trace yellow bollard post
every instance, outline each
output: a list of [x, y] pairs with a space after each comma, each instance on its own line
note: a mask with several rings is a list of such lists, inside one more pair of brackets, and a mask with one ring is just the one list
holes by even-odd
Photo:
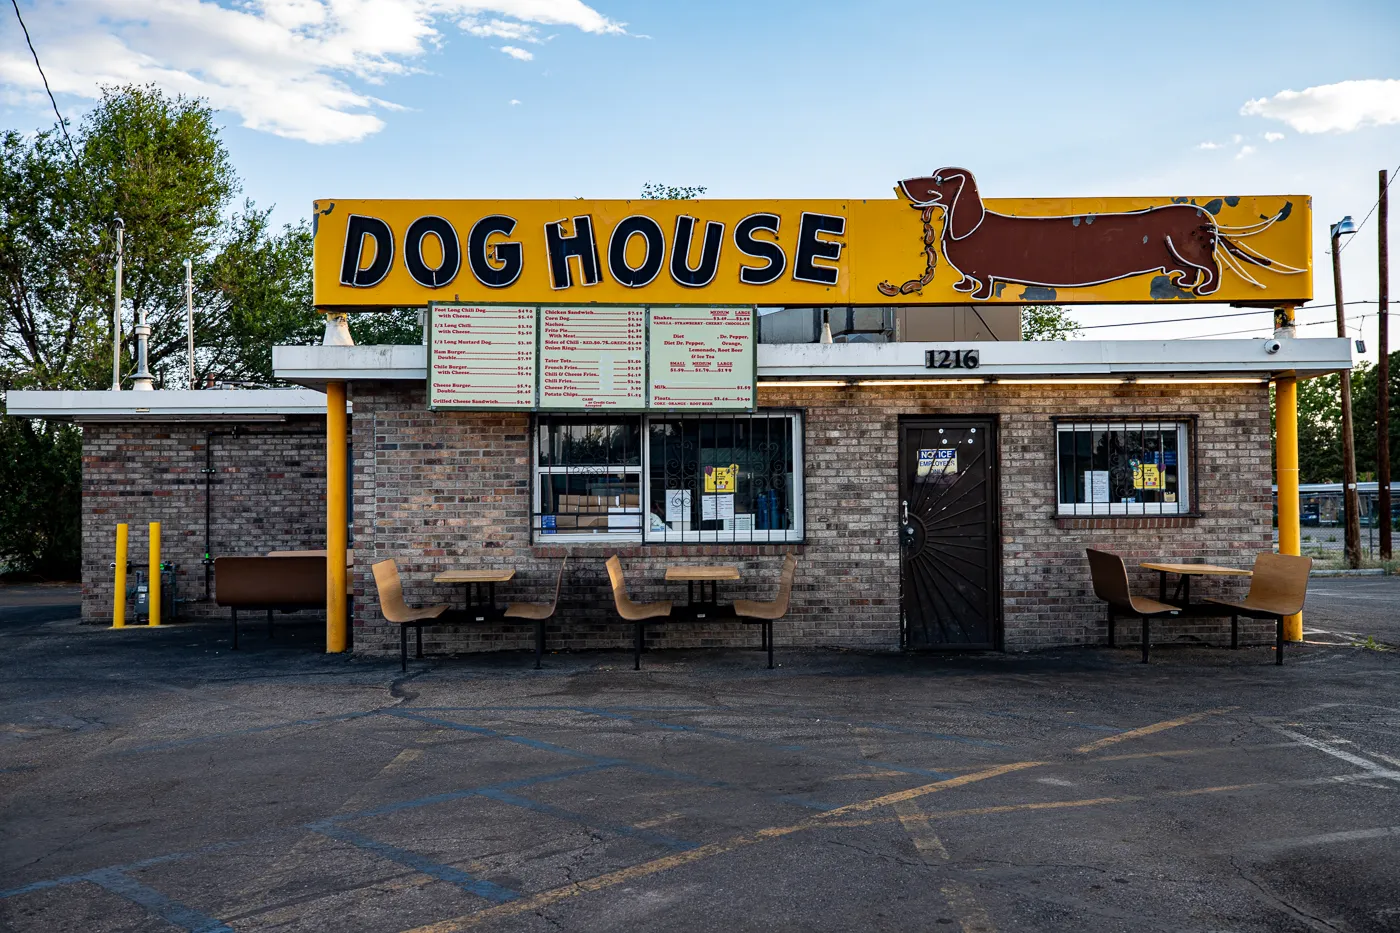
[[328, 653], [342, 653], [348, 649], [347, 588], [347, 549], [348, 527], [346, 383], [342, 382], [328, 382], [326, 387], [327, 407], [327, 474], [326, 493], [327, 527], [326, 543], [327, 551], [326, 649]]
[[[1301, 550], [1298, 448], [1297, 435], [1297, 386], [1295, 377], [1280, 377], [1275, 380], [1276, 453], [1278, 502], [1279, 553], [1298, 556]], [[1284, 629], [1285, 641], [1302, 642], [1302, 616], [1301, 613], [1285, 618]]]
[[150, 522], [149, 528], [148, 604], [149, 608], [149, 626], [159, 626], [161, 622], [161, 527], [159, 522]]
[[114, 595], [113, 628], [123, 628], [126, 624], [126, 591], [129, 526], [125, 523], [119, 523], [116, 527], [116, 552], [114, 566]]

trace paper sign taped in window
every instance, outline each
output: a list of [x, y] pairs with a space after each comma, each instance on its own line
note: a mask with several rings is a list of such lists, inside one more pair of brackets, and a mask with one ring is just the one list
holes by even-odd
[[666, 522], [671, 523], [689, 521], [691, 517], [691, 490], [668, 489], [665, 496], [666, 506]]
[[707, 466], [704, 470], [704, 493], [733, 493], [737, 491], [737, 484], [738, 464], [731, 464], [727, 466]]
[[918, 450], [918, 461], [915, 475], [919, 478], [938, 477], [957, 473], [957, 448], [927, 448]]
[[728, 520], [734, 518], [734, 496], [730, 494], [723, 494], [719, 495], [702, 495], [702, 520]]

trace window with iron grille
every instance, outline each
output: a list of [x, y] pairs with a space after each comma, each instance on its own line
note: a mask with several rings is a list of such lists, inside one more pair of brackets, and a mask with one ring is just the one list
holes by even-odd
[[1132, 515], [1141, 516], [1188, 514], [1194, 510], [1194, 494], [1191, 455], [1192, 421], [1107, 419], [1056, 420], [1058, 514], [1062, 516]]
[[802, 538], [801, 415], [795, 412], [763, 411], [755, 414], [730, 416], [668, 415], [615, 417], [538, 415], [534, 456], [535, 479], [533, 528], [536, 540], [647, 541], [661, 543], [754, 543], [798, 541]]

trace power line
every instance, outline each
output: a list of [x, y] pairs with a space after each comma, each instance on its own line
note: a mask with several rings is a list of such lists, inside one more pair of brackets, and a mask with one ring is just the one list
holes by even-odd
[[[1255, 333], [1266, 325], [1245, 330], [1197, 335], [1191, 335], [1181, 339], [1202, 339], [1242, 334]], [[1358, 315], [1355, 319], [1358, 323], [1354, 325], [1347, 324], [1349, 330], [1360, 331], [1365, 319], [1379, 315]], [[1331, 319], [1321, 321], [1297, 323], [1293, 326], [1300, 327], [1330, 325], [1334, 323]]]
[[[1239, 312], [1181, 318], [1165, 319], [1149, 321], [1133, 321], [1105, 324], [1078, 326], [1078, 330], [1137, 326], [1219, 319], [1260, 314], [1273, 314], [1273, 309], [1265, 308]], [[1330, 310], [1334, 308], [1334, 304], [1300, 306], [1294, 310]], [[1344, 306], [1351, 305], [1376, 304], [1376, 300], [1356, 300], [1356, 301], [1343, 302]]]
[[[1366, 223], [1378, 207], [1380, 200], [1380, 195], [1373, 204], [1366, 216], [1353, 232], [1358, 232], [1364, 227]], [[1388, 190], [1389, 186], [1394, 180], [1397, 173], [1400, 173], [1400, 165], [1389, 174], [1385, 190]], [[1338, 246], [1338, 254], [1345, 251], [1351, 240]]]
[[58, 119], [60, 128], [70, 151], [70, 155], [76, 160], [78, 158], [64, 121], [39, 60], [38, 56], [22, 17], [17, 0], [12, 0], [12, 4], [33, 57], [54, 111]]

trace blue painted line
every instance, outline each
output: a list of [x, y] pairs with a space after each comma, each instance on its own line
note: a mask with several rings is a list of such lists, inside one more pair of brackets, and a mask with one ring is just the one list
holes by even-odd
[[603, 823], [574, 812], [500, 790], [481, 790], [480, 796], [554, 817], [565, 821], [579, 824], [618, 835], [635, 838], [678, 851], [683, 851], [695, 848], [697, 844], [625, 824]]
[[610, 759], [543, 741], [515, 735], [486, 727], [470, 725], [441, 718], [419, 715], [407, 710], [391, 709], [381, 711], [386, 715], [422, 722], [442, 727], [508, 741], [535, 749], [601, 763]]
[[186, 905], [174, 901], [153, 888], [136, 881], [118, 870], [105, 869], [86, 874], [85, 879], [98, 885], [106, 890], [142, 907], [169, 923], [191, 933], [235, 933], [231, 928], [214, 918]]
[[329, 837], [349, 844], [442, 881], [453, 884], [468, 892], [497, 903], [513, 900], [521, 896], [518, 892], [477, 877], [454, 867], [436, 862], [420, 854], [386, 843], [375, 840], [330, 821], [322, 821], [309, 825], [312, 829]]
[[351, 813], [339, 814], [327, 818], [317, 823], [336, 823], [383, 815], [480, 796], [489, 791], [504, 791], [527, 787], [542, 783], [562, 780], [578, 775], [607, 769], [615, 766], [609, 763], [602, 763], [534, 777], [514, 780], [491, 785], [441, 793], [382, 805]]
[[310, 726], [356, 719], [376, 715], [380, 710], [372, 710], [285, 722], [193, 737], [120, 750], [115, 754], [124, 755], [166, 750], [230, 738], [252, 735], [301, 726]]
[[[156, 865], [188, 859], [196, 856], [239, 847], [250, 844], [254, 839], [216, 843], [186, 852], [171, 853], [153, 857], [127, 864], [108, 867], [97, 871], [129, 872]], [[19, 895], [49, 888], [90, 881], [92, 873], [83, 873], [30, 883], [16, 888], [0, 891], [0, 900]]]

